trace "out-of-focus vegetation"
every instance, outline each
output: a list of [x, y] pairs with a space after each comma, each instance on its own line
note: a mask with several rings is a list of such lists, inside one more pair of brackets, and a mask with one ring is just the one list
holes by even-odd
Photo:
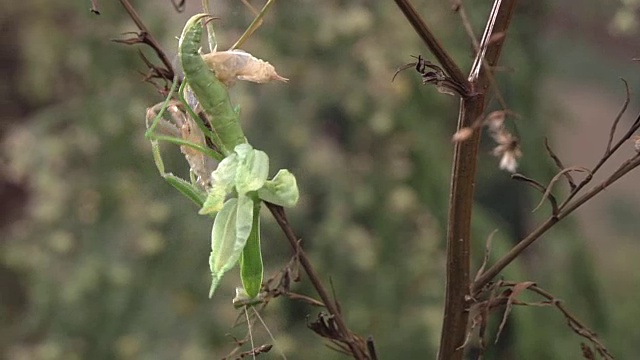
[[[135, 49], [108, 41], [136, 28], [116, 2], [101, 2], [101, 16], [88, 13], [89, 2], [41, 1], [8, 3], [0, 17], [3, 78], [2, 163], [3, 201], [0, 257], [0, 358], [18, 359], [218, 359], [235, 346], [229, 334], [242, 338], [247, 325], [233, 326], [239, 313], [230, 306], [238, 273], [228, 275], [212, 301], [207, 298], [210, 218], [198, 216], [196, 208], [157, 176], [148, 143], [143, 139], [145, 109], [163, 99], [136, 72], [146, 70]], [[373, 336], [381, 359], [430, 358], [438, 346], [444, 285], [444, 245], [452, 135], [457, 115], [457, 100], [421, 85], [418, 74], [406, 71], [390, 82], [397, 67], [413, 60], [409, 55], [428, 54], [393, 2], [279, 1], [245, 48], [274, 64], [289, 84], [237, 84], [231, 91], [232, 101], [238, 105], [252, 145], [269, 153], [274, 168], [290, 168], [297, 176], [302, 196], [300, 205], [287, 213], [324, 280], [331, 281], [347, 319], [354, 332]], [[595, 330], [619, 358], [638, 356], [632, 329], [615, 326], [614, 322], [639, 316], [637, 307], [615, 306], [625, 300], [607, 297], [599, 281], [602, 277], [579, 230], [567, 222], [553, 231], [504, 274], [508, 280], [533, 280], [562, 299], [581, 318]], [[540, 2], [520, 3], [501, 63], [514, 71], [497, 75], [501, 90], [512, 110], [522, 115], [517, 124], [524, 152], [521, 171], [534, 178], [550, 179], [555, 171], [543, 150], [543, 138], [550, 135], [549, 123], [539, 99], [547, 63], [561, 61], [563, 53], [540, 52], [546, 15], [553, 10]], [[510, 180], [489, 154], [489, 142], [481, 159], [474, 224], [476, 255], [481, 256], [486, 239], [495, 227], [501, 230], [494, 240], [494, 257], [528, 231], [536, 216], [529, 213], [540, 195]], [[552, 359], [578, 358], [579, 338], [566, 327], [564, 319], [551, 308], [516, 308], [491, 358]], [[264, 317], [280, 348], [292, 359], [341, 359], [305, 327], [305, 317], [318, 311], [302, 303], [279, 298], [268, 306]], [[450, 53], [468, 69], [471, 45], [447, 2], [415, 1]], [[169, 54], [175, 54], [178, 36], [188, 15], [199, 11], [199, 1], [188, 2], [187, 13], [176, 14], [169, 0], [135, 4], [144, 20]], [[231, 45], [249, 23], [253, 14], [238, 2], [215, 1], [217, 35], [222, 49]], [[273, 221], [265, 212], [263, 242], [268, 277], [289, 261], [290, 251]], [[188, 167], [176, 148], [167, 146], [169, 168], [185, 176]], [[479, 35], [489, 5], [468, 2], [473, 21]], [[257, 343], [271, 341], [257, 325], [253, 330]], [[293, 290], [312, 294], [304, 281]], [[278, 356], [275, 348], [265, 359]]]

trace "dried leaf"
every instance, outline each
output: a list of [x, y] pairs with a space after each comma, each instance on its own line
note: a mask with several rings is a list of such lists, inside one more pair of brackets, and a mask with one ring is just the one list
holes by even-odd
[[[564, 165], [558, 156], [554, 153], [549, 144], [548, 139], [549, 138], [545, 137], [544, 142], [545, 147], [549, 155], [552, 159], [558, 168], [559, 170], [563, 170], [565, 167]], [[570, 172], [566, 172], [565, 177], [567, 180], [571, 189], [572, 190], [576, 188], [576, 185], [573, 179], [570, 174]]]
[[448, 87], [446, 86], [437, 84], [436, 87], [437, 91], [440, 93], [448, 95], [455, 96], [456, 93]]
[[549, 192], [547, 194], [547, 188], [535, 180], [530, 178], [528, 178], [521, 174], [511, 174], [511, 179], [522, 181], [539, 191], [548, 198], [552, 207], [552, 212], [554, 215], [558, 215], [559, 210], [556, 198]]
[[583, 343], [581, 343], [581, 348], [584, 359], [591, 360], [595, 360], [596, 358], [592, 350], [587, 344]]
[[474, 280], [476, 280], [481, 276], [488, 262], [490, 255], [493, 238], [498, 231], [498, 229], [494, 229], [488, 237], [486, 243], [484, 256], [482, 264], [478, 270]]
[[550, 196], [553, 186], [565, 173], [573, 171], [580, 172], [586, 172], [590, 174], [592, 173], [589, 169], [582, 167], [570, 167], [564, 169], [554, 176], [554, 177], [546, 188], [546, 190], [542, 198], [538, 204], [532, 212], [537, 211], [542, 205], [545, 199], [546, 199]]
[[241, 50], [228, 50], [230, 51], [213, 52], [202, 56], [204, 61], [210, 69], [214, 71], [217, 78], [228, 87], [234, 84], [235, 80], [241, 80], [259, 83], [265, 83], [274, 80], [286, 82], [289, 80], [277, 74], [274, 67], [267, 62], [257, 58], [250, 54]]
[[529, 281], [518, 283], [511, 288], [510, 291], [504, 313], [503, 318], [499, 326], [495, 341], [496, 344], [504, 327], [506, 323], [507, 318], [510, 313], [512, 309], [513, 304], [517, 301], [517, 297], [525, 290], [530, 287], [535, 285], [536, 283]]

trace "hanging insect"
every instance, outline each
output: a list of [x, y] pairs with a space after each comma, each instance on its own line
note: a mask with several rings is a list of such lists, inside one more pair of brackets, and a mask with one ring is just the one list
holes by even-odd
[[435, 85], [438, 91], [445, 94], [452, 95], [457, 94], [464, 97], [467, 93], [466, 88], [458, 83], [446, 74], [444, 70], [440, 67], [431, 62], [420, 55], [416, 57], [411, 55], [418, 60], [415, 62], [406, 64], [398, 68], [393, 77], [392, 82], [400, 72], [413, 67], [422, 76], [423, 84], [430, 84]]
[[[239, 263], [243, 288], [248, 304], [261, 301], [260, 292], [264, 270], [260, 245], [260, 229], [259, 213], [263, 200], [286, 208], [295, 205], [299, 196], [295, 177], [286, 169], [279, 170], [273, 178], [269, 181], [269, 160], [267, 154], [254, 148], [248, 143], [240, 123], [238, 108], [231, 105], [228, 89], [237, 79], [261, 83], [273, 80], [288, 81], [275, 72], [274, 67], [268, 63], [240, 50], [217, 52], [212, 45], [213, 53], [202, 55], [199, 49], [205, 23], [212, 16], [198, 13], [188, 20], [179, 39], [179, 57], [184, 73], [184, 77], [177, 92], [178, 102], [172, 99], [177, 87], [178, 79], [174, 79], [171, 90], [165, 101], [148, 110], [146, 137], [151, 141], [154, 160], [160, 173], [173, 186], [199, 206], [199, 214], [214, 217], [209, 262], [212, 278], [210, 297], [225, 273]], [[160, 140], [169, 141], [180, 146], [190, 166], [191, 182], [187, 181], [165, 171], [158, 144]]]

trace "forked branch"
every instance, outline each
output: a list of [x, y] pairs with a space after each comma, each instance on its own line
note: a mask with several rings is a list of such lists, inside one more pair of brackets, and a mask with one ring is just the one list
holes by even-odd
[[[527, 248], [537, 240], [556, 223], [567, 216], [622, 177], [640, 165], [640, 153], [636, 153], [624, 162], [607, 178], [576, 198], [583, 188], [592, 181], [594, 175], [611, 157], [615, 153], [626, 143], [631, 146], [630, 141], [640, 127], [640, 113], [626, 132], [614, 145], [610, 146], [612, 140], [608, 141], [607, 150], [602, 157], [592, 169], [588, 169], [588, 176], [577, 185], [571, 187], [572, 189], [567, 197], [559, 206], [557, 213], [553, 214], [493, 265], [474, 282], [471, 287], [471, 294], [476, 295], [496, 276], [507, 266], [512, 262]], [[622, 114], [618, 114], [613, 122], [611, 134], [613, 132]], [[556, 180], [562, 174], [573, 168], [565, 168], [553, 179]], [[626, 102], [622, 109], [626, 109]]]
[[[582, 351], [596, 352], [606, 360], [610, 360], [614, 358], [598, 338], [596, 333], [590, 329], [568, 310], [560, 300], [531, 281], [517, 282], [500, 280], [490, 285], [487, 289], [485, 299], [481, 301], [477, 301], [470, 306], [473, 318], [467, 337], [469, 339], [476, 328], [479, 328], [478, 338], [480, 355], [485, 351], [486, 335], [486, 328], [488, 324], [489, 313], [504, 308], [501, 322], [498, 327], [494, 341], [497, 343], [514, 305], [523, 306], [555, 307], [562, 313], [570, 329], [589, 342], [592, 346], [582, 343]], [[519, 299], [520, 295], [525, 291], [530, 291], [540, 296], [545, 300], [533, 302], [526, 302]]]

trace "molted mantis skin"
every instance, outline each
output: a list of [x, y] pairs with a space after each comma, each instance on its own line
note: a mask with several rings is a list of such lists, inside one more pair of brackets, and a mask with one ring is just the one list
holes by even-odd
[[[197, 148], [185, 145], [180, 145], [181, 152], [183, 153], [190, 166], [192, 173], [196, 176], [199, 187], [203, 189], [208, 185], [211, 173], [215, 167], [214, 160], [200, 150], [206, 147], [205, 136], [199, 128], [193, 119], [180, 109], [182, 105], [179, 101], [172, 101], [168, 103], [164, 112], [170, 115], [169, 121], [161, 117], [157, 121], [157, 125], [154, 126], [157, 130], [161, 138], [164, 136], [172, 137], [176, 139], [182, 139], [184, 143], [188, 143], [201, 147]], [[164, 104], [159, 103], [147, 110], [146, 120], [148, 124], [154, 120], [162, 109]]]
[[202, 55], [204, 62], [214, 71], [217, 78], [227, 86], [232, 86], [236, 79], [258, 83], [265, 83], [274, 80], [285, 82], [289, 80], [277, 74], [274, 67], [267, 62], [257, 58], [247, 52], [240, 50], [230, 50], [228, 51], [214, 52]]
[[233, 110], [225, 85], [217, 79], [215, 75], [208, 67], [199, 53], [199, 49], [203, 30], [200, 21], [209, 15], [199, 14], [190, 18], [186, 24], [179, 42], [179, 55], [185, 76], [185, 80], [187, 81], [203, 109], [210, 117], [212, 127], [222, 142], [220, 149], [226, 157], [238, 144], [247, 143], [239, 121], [238, 114]]
[[[200, 151], [184, 145], [180, 147], [180, 148], [190, 166], [192, 173], [196, 175], [198, 185], [204, 188], [210, 183], [210, 175], [215, 166], [210, 158]], [[188, 116], [184, 116], [184, 122], [180, 128], [181, 136], [184, 140], [206, 147], [205, 135], [200, 131], [195, 123], [195, 121]]]

